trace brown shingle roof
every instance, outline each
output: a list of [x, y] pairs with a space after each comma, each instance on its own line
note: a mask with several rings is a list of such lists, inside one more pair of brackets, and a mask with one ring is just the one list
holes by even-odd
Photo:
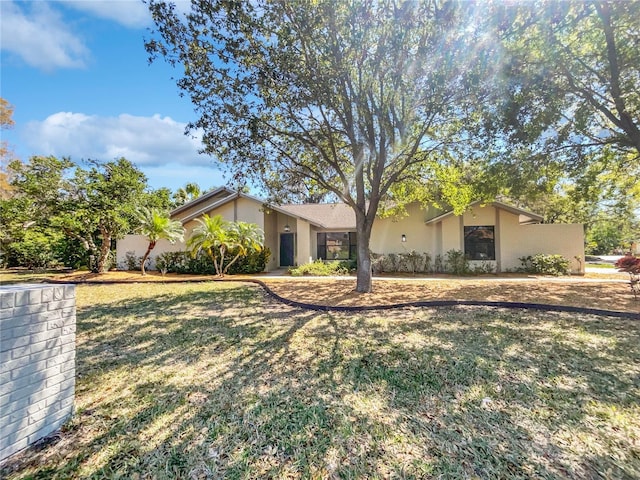
[[331, 204], [296, 204], [280, 205], [281, 209], [291, 213], [293, 215], [308, 219], [322, 226], [327, 229], [355, 230], [356, 224], [355, 213], [351, 207], [342, 203], [335, 203]]

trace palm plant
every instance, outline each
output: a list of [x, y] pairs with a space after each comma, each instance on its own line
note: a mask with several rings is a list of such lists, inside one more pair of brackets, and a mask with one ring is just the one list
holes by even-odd
[[168, 213], [153, 209], [142, 207], [136, 211], [137, 222], [139, 223], [138, 232], [148, 238], [149, 243], [148, 247], [142, 259], [141, 265], [142, 275], [146, 275], [145, 266], [146, 261], [150, 253], [155, 247], [159, 239], [166, 239], [172, 244], [178, 241], [183, 241], [184, 235], [184, 229], [181, 222], [171, 220]]
[[198, 184], [194, 183], [187, 183], [184, 187], [180, 187], [173, 196], [176, 203], [179, 206], [200, 197], [202, 193], [200, 188]]
[[233, 259], [227, 264], [224, 270], [224, 273], [237, 261], [240, 256], [245, 256], [248, 252], [253, 250], [259, 252], [264, 248], [264, 232], [256, 224], [238, 221], [231, 225], [234, 231], [235, 241], [237, 249], [237, 253]]
[[[240, 256], [245, 255], [250, 250], [262, 250], [264, 242], [264, 235], [262, 231], [257, 225], [244, 222], [227, 222], [220, 214], [210, 217], [205, 215], [201, 219], [197, 219], [198, 224], [188, 241], [188, 247], [194, 257], [203, 250], [213, 261], [217, 276], [223, 277], [229, 268]], [[232, 260], [225, 266], [224, 262], [226, 253], [237, 248], [238, 252]]]
[[230, 228], [230, 223], [224, 219], [221, 215], [216, 215], [212, 217], [205, 215], [200, 219], [195, 220], [200, 224], [193, 231], [191, 236], [188, 241], [187, 245], [194, 257], [203, 250], [210, 257], [214, 264], [215, 269], [218, 276], [223, 276], [223, 272], [224, 256], [227, 250], [235, 246], [235, 240]]

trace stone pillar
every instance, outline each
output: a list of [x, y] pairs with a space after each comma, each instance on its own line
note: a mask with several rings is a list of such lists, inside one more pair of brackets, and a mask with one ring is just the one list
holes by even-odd
[[0, 462], [60, 428], [73, 412], [75, 385], [75, 336], [76, 326], [75, 285], [37, 285], [11, 285], [0, 287]]

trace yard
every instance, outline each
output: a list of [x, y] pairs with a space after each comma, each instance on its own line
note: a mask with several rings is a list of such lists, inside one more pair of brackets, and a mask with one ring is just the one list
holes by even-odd
[[299, 310], [272, 301], [257, 285], [212, 282], [193, 284], [80, 285], [77, 289], [77, 413], [57, 438], [13, 459], [0, 473], [6, 479], [130, 478], [134, 479], [291, 478], [640, 478], [640, 322], [606, 317], [473, 307], [392, 310], [352, 314], [329, 314]]

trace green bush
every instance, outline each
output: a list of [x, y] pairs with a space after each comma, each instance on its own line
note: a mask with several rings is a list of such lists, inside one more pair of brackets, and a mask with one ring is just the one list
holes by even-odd
[[60, 264], [57, 254], [59, 246], [64, 239], [60, 234], [35, 230], [27, 230], [21, 240], [8, 244], [7, 251], [8, 262], [10, 266], [21, 266], [30, 269], [43, 269], [57, 266]]
[[330, 261], [326, 262], [322, 260], [317, 260], [313, 262], [301, 265], [297, 267], [289, 269], [289, 273], [293, 276], [323, 276], [346, 275], [355, 269], [354, 261], [344, 261], [338, 262]]
[[[169, 273], [194, 274], [215, 274], [215, 268], [211, 259], [202, 251], [195, 258], [188, 252], [180, 251], [182, 252], [167, 252], [160, 255], [156, 258], [156, 268], [160, 271], [165, 271]], [[259, 252], [251, 251], [247, 256], [241, 256], [229, 269], [228, 274], [250, 274], [263, 272], [271, 254], [269, 248], [265, 248]], [[233, 259], [238, 251], [232, 250], [225, 255], [225, 265]]]
[[[271, 250], [265, 247], [259, 252], [254, 250], [250, 251], [248, 255], [240, 257], [230, 268], [228, 272], [230, 274], [252, 274], [264, 271], [271, 255]], [[235, 256], [238, 251], [228, 251], [225, 257], [225, 264], [231, 261]]]
[[446, 252], [445, 257], [445, 263], [444, 268], [446, 273], [457, 275], [464, 275], [470, 273], [469, 261], [468, 259], [462, 250], [457, 250], [453, 249]]
[[[125, 255], [124, 265], [126, 270], [133, 271], [141, 271], [142, 256], [135, 256], [135, 252], [129, 251]], [[148, 256], [145, 267], [148, 268], [151, 259]]]
[[519, 259], [521, 262], [522, 266], [519, 271], [532, 274], [555, 275], [557, 276], [570, 274], [570, 261], [563, 256], [558, 254], [553, 255], [543, 254], [537, 254], [532, 256], [520, 257]]

